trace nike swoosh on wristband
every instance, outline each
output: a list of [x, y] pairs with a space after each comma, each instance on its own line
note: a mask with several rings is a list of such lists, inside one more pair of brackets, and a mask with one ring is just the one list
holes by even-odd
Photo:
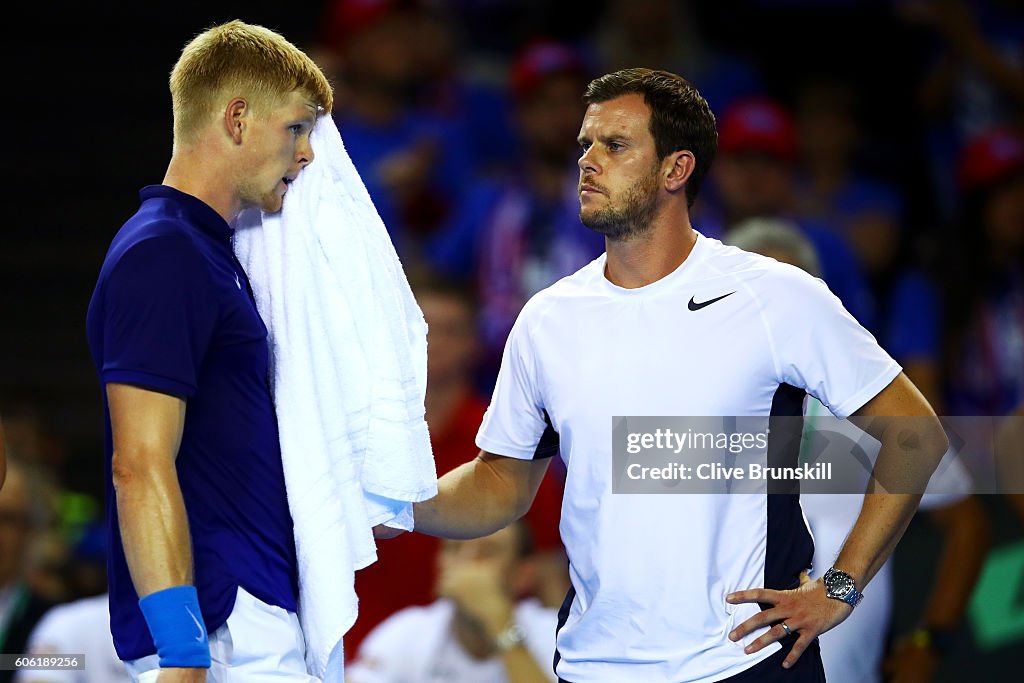
[[203, 642], [206, 638], [206, 634], [205, 630], [202, 625], [190, 609], [186, 605], [186, 610], [196, 625], [199, 631], [199, 635], [194, 638], [198, 642]]
[[691, 311], [696, 311], [701, 309], [725, 298], [735, 293], [734, 291], [704, 302], [698, 303], [695, 302], [694, 297], [691, 298], [688, 304], [688, 309]]

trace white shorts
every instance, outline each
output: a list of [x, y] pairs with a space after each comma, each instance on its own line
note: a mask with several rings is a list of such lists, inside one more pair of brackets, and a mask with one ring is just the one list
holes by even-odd
[[[305, 662], [305, 641], [296, 615], [280, 607], [266, 604], [239, 587], [234, 606], [225, 624], [208, 636], [212, 662], [206, 679], [208, 683], [279, 683], [283, 681], [302, 683], [320, 683], [320, 679], [307, 674]], [[125, 662], [126, 668], [135, 683], [154, 683], [160, 672], [158, 654]]]

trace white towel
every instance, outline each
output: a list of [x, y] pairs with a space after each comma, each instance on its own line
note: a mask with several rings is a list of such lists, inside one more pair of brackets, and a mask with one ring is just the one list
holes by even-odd
[[245, 212], [236, 223], [234, 249], [250, 280], [260, 313], [269, 330], [273, 393], [278, 419], [285, 480], [294, 525], [299, 574], [299, 615], [307, 643], [309, 672], [328, 683], [343, 682], [342, 638], [358, 614], [353, 572], [377, 559], [372, 527], [381, 523], [409, 530], [412, 526], [412, 504], [436, 495], [436, 475], [424, 415], [426, 379], [426, 325], [384, 226], [330, 116], [321, 116], [310, 137], [315, 159], [289, 187], [281, 213]]

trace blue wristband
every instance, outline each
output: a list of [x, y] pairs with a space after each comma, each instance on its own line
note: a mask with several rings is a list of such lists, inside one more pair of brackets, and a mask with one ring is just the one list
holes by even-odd
[[201, 616], [196, 589], [192, 586], [177, 586], [154, 593], [140, 600], [139, 605], [144, 616], [157, 649], [160, 667], [209, 668], [211, 663], [207, 632]]

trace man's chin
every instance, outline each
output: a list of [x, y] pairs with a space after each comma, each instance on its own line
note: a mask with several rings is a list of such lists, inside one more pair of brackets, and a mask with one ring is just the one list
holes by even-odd
[[610, 231], [615, 232], [616, 225], [610, 225], [605, 216], [596, 211], [585, 211], [581, 210], [579, 214], [579, 219], [584, 226], [592, 230], [601, 234], [608, 234]]
[[260, 208], [264, 213], [275, 214], [280, 212], [283, 208], [283, 197], [276, 195], [270, 197], [266, 197], [261, 204]]

